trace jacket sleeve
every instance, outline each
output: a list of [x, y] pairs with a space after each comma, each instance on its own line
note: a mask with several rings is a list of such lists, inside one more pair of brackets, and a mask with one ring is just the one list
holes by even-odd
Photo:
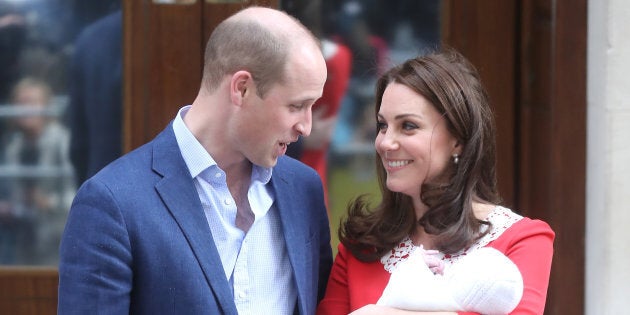
[[104, 186], [90, 179], [79, 191], [71, 208], [62, 239], [60, 247], [58, 314], [120, 314], [129, 313], [130, 295], [132, 284], [131, 253], [130, 243], [124, 220], [110, 191]]

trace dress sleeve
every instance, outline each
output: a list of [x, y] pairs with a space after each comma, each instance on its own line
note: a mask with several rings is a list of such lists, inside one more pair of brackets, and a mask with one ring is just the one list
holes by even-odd
[[338, 252], [335, 258], [327, 286], [325, 295], [317, 309], [317, 315], [334, 315], [341, 314], [345, 315], [350, 313], [350, 307], [347, 270], [347, 255], [349, 254], [344, 246], [341, 243], [338, 247]]
[[553, 253], [553, 241], [555, 236], [548, 224], [542, 221], [524, 218], [508, 229], [496, 240], [488, 245], [501, 251], [516, 264], [522, 275], [524, 288], [522, 299], [511, 314], [543, 314], [545, 306]]

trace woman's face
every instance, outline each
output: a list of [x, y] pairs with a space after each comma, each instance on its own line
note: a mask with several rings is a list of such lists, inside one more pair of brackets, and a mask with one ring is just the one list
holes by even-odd
[[452, 155], [460, 153], [461, 149], [456, 140], [448, 130], [446, 126], [446, 121], [429, 101], [406, 86], [398, 83], [391, 83], [385, 88], [377, 119], [377, 135], [375, 141], [375, 145], [387, 174], [386, 186], [392, 191], [402, 193], [419, 199], [422, 184], [439, 178], [452, 161]]

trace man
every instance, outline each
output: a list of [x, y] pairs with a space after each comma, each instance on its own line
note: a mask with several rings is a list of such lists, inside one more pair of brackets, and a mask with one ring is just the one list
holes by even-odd
[[317, 302], [322, 297], [332, 262], [329, 230], [321, 182], [313, 170], [284, 155], [289, 144], [311, 132], [311, 106], [321, 95], [326, 76], [325, 62], [317, 44], [307, 29], [285, 13], [271, 9], [252, 7], [239, 12], [216, 27], [206, 47], [204, 75], [199, 93], [192, 105], [182, 108], [172, 123], [151, 142], [115, 161], [87, 181], [79, 191], [72, 207], [60, 249], [59, 313], [150, 314], [314, 314]]
[[120, 9], [89, 25], [80, 34], [75, 44], [75, 50], [72, 61], [70, 88], [69, 119], [68, 124], [71, 128], [70, 157], [75, 170], [78, 186], [109, 163], [121, 156], [122, 150], [122, 42], [122, 13]]

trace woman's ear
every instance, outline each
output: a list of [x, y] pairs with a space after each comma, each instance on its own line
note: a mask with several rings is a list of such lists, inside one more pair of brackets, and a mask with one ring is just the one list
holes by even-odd
[[247, 71], [242, 70], [238, 71], [231, 76], [230, 85], [230, 97], [233, 104], [240, 106], [243, 104], [243, 100], [251, 93], [250, 89], [251, 89], [252, 78], [251, 74]]
[[451, 154], [453, 155], [454, 154], [461, 155], [461, 154], [463, 150], [463, 146], [458, 140], [454, 140], [454, 142], [452, 152]]

